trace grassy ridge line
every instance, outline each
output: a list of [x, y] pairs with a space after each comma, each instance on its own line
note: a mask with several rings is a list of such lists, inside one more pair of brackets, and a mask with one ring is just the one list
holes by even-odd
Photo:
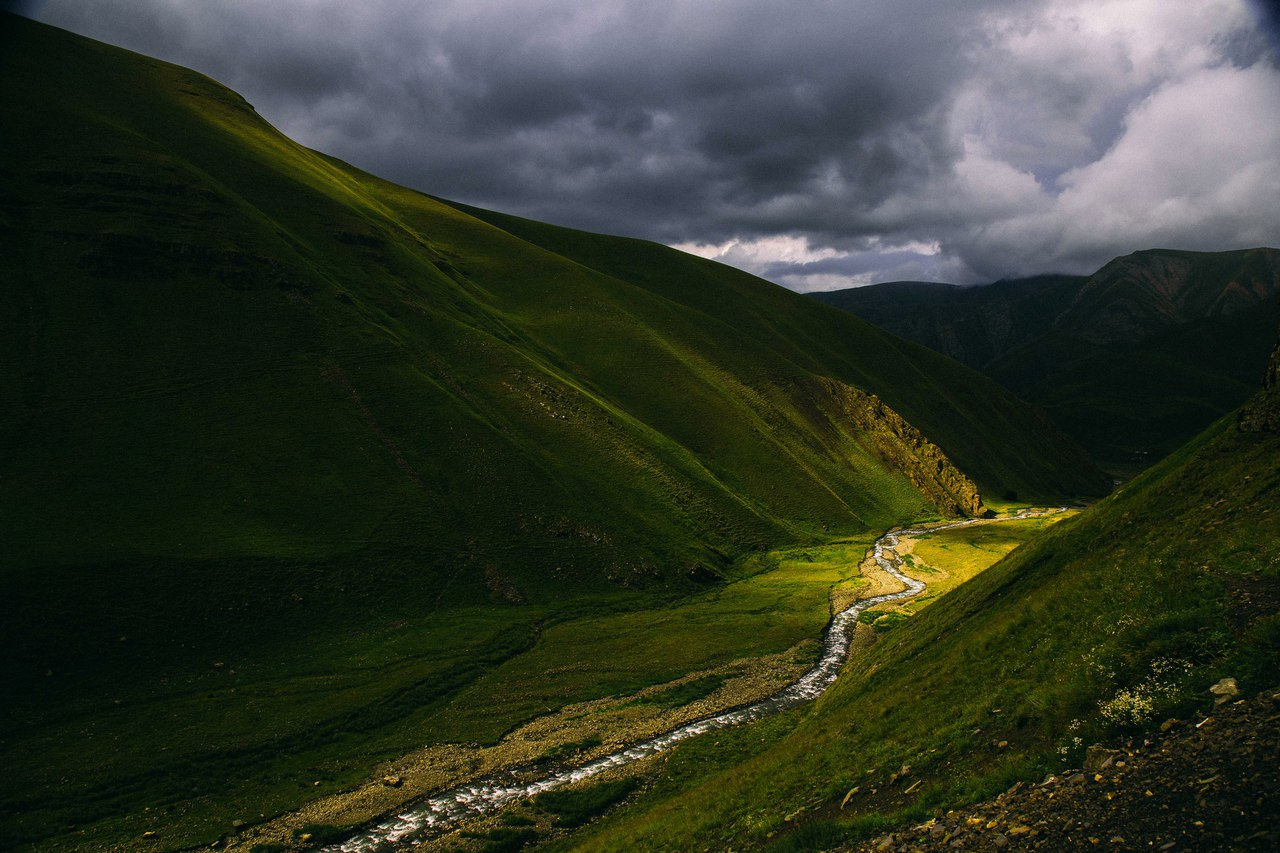
[[1113, 496], [1036, 540], [883, 636], [811, 711], [775, 733], [776, 740], [741, 766], [682, 766], [683, 785], [666, 799], [643, 800], [573, 846], [604, 850], [623, 841], [634, 850], [758, 843], [781, 834], [792, 849], [831, 846], [884, 825], [886, 813], [911, 818], [1004, 789], [1013, 781], [1079, 763], [1083, 745], [1112, 734], [1149, 726], [1207, 699], [1206, 687], [1225, 675], [1237, 676], [1246, 691], [1266, 686], [1280, 664], [1280, 620], [1272, 602], [1280, 587], [1280, 510], [1273, 499], [1280, 487], [1280, 434], [1239, 432], [1229, 417]]
[[[440, 200], [523, 239], [619, 280], [627, 281], [697, 313], [701, 324], [715, 326], [730, 321], [742, 346], [768, 342], [787, 364], [816, 375], [826, 375], [877, 395], [938, 444], [993, 498], [1012, 491], [1026, 499], [1068, 494], [1102, 494], [1106, 486], [1097, 480], [1091, 464], [1041, 417], [1017, 403], [991, 379], [961, 367], [926, 347], [881, 333], [868, 323], [828, 310], [811, 299], [781, 288], [761, 289], [756, 278], [737, 269], [642, 240], [590, 234], [456, 203]], [[1016, 452], [988, 443], [994, 433], [1014, 437]], [[1045, 455], [1055, 456], [1060, 461], [1046, 464]]]
[[[391, 333], [394, 338], [399, 338], [399, 342], [401, 342], [401, 346], [403, 346], [404, 335], [401, 329], [397, 329], [394, 325], [387, 323], [387, 318], [378, 318], [375, 313], [369, 310], [370, 319], [379, 320], [381, 322], [375, 325]], [[475, 251], [482, 255], [486, 252], [491, 252], [494, 254], [502, 255], [504, 251], [508, 251], [509, 247], [495, 246], [487, 246], [481, 243], [475, 247]], [[561, 274], [561, 270], [557, 269], [552, 262], [554, 260], [552, 259], [545, 261], [545, 265], [549, 264], [553, 266], [552, 272], [549, 274], [556, 275]], [[449, 373], [448, 367], [449, 369], [454, 365], [448, 365], [447, 369], [442, 364], [442, 369], [440, 369], [440, 373], [445, 374]], [[525, 447], [521, 447], [521, 452], [526, 454], [531, 449], [528, 443]], [[389, 360], [393, 360], [395, 356], [390, 353], [382, 357]], [[273, 192], [270, 196], [274, 199], [281, 194], [277, 192]], [[525, 358], [531, 347], [522, 347], [525, 353]], [[460, 393], [461, 394], [454, 394], [454, 400], [464, 395]], [[527, 260], [527, 252], [523, 252], [522, 259]], [[368, 305], [359, 305], [363, 309], [367, 309]], [[302, 156], [300, 152], [294, 151], [293, 154], [297, 154], [298, 156]], [[548, 466], [554, 464], [554, 460], [548, 462]], [[293, 172], [300, 172], [300, 169], [293, 169]], [[438, 379], [438, 382], [445, 382], [445, 379]], [[411, 454], [406, 451], [407, 452], [403, 454], [407, 456]], [[454, 386], [457, 386], [458, 383], [454, 380]], [[348, 193], [348, 195], [356, 195], [356, 193]], [[426, 272], [434, 272], [434, 270], [426, 270]], [[484, 316], [484, 320], [488, 320], [488, 316]], [[534, 442], [533, 444], [539, 444], [542, 442]], [[456, 293], [451, 293], [452, 296], [456, 296]], [[480, 348], [484, 348], [482, 344]], [[454, 373], [456, 373], [456, 369], [454, 369]], [[479, 308], [474, 310], [479, 311]], [[437, 225], [440, 223], [434, 223]], [[545, 451], [543, 451], [543, 452], [545, 456]]]

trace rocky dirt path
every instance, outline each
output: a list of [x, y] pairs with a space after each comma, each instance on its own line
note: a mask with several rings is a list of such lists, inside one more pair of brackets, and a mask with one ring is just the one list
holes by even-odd
[[1190, 721], [1168, 721], [1147, 737], [1106, 747], [1090, 747], [1084, 767], [1049, 777], [1039, 784], [1019, 784], [997, 798], [891, 834], [884, 835], [849, 849], [859, 851], [1035, 850], [1054, 851], [1102, 850], [1125, 851], [1280, 851], [1280, 690], [1279, 686], [1248, 700], [1229, 701]]

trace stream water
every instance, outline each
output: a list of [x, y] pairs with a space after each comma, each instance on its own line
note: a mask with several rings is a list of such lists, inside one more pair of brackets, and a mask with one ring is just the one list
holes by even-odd
[[799, 679], [768, 698], [675, 728], [668, 732], [577, 767], [557, 771], [533, 782], [520, 781], [513, 770], [443, 791], [413, 805], [401, 813], [365, 829], [343, 843], [322, 848], [329, 853], [378, 853], [400, 849], [433, 835], [463, 819], [482, 816], [514, 802], [615, 769], [665, 751], [683, 741], [705, 733], [759, 720], [817, 698], [835, 681], [849, 654], [850, 632], [860, 613], [872, 606], [916, 596], [926, 585], [901, 573], [902, 561], [896, 551], [900, 536], [934, 532], [983, 522], [1014, 520], [1036, 514], [1032, 509], [1013, 516], [993, 520], [973, 519], [943, 525], [900, 530], [884, 534], [873, 545], [873, 556], [878, 566], [904, 584], [904, 590], [859, 600], [833, 617], [825, 632], [820, 660]]

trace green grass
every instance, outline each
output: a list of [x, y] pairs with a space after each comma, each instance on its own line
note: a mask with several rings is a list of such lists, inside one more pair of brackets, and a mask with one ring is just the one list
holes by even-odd
[[554, 817], [554, 827], [577, 827], [596, 817], [632, 793], [640, 784], [634, 777], [615, 780], [595, 783], [585, 787], [550, 791], [540, 795], [533, 802], [533, 807], [551, 813]]
[[[545, 625], [551, 613], [546, 607], [456, 609], [422, 626], [396, 622], [318, 650], [306, 644], [276, 659], [230, 657], [207, 662], [198, 676], [119, 684], [102, 697], [67, 695], [59, 717], [51, 718], [39, 695], [14, 708], [13, 729], [21, 734], [10, 767], [31, 786], [11, 795], [10, 841], [57, 837], [63, 825], [94, 825], [96, 837], [139, 837], [147, 828], [160, 830], [164, 844], [185, 838], [210, 841], [230, 829], [231, 821], [279, 811], [293, 802], [354, 785], [378, 762], [420, 746], [423, 731], [439, 741], [492, 742], [523, 720], [577, 701], [632, 691], [701, 669], [778, 652], [819, 636], [829, 614], [828, 593], [833, 586], [850, 582], [868, 539], [762, 556], [741, 579], [686, 601], [670, 603], [633, 595], [565, 603], [554, 615], [564, 621]], [[714, 676], [661, 692], [652, 701], [672, 707], [711, 692]], [[25, 715], [46, 721], [39, 729], [22, 732]], [[77, 771], [65, 783], [48, 775], [74, 765]], [[150, 813], [128, 814], [130, 802], [154, 804]], [[571, 747], [587, 748], [600, 740], [587, 736]], [[457, 634], [470, 639], [466, 646], [444, 640]], [[76, 847], [74, 836], [57, 843]]]
[[558, 745], [547, 750], [536, 760], [541, 761], [548, 761], [566, 758], [571, 758], [582, 751], [599, 746], [603, 743], [598, 736], [592, 735], [575, 741]]
[[523, 828], [500, 827], [484, 833], [464, 833], [464, 836], [474, 837], [482, 839], [485, 843], [481, 849], [486, 853], [504, 853], [521, 850], [537, 841], [539, 836], [535, 829]]
[[[1044, 533], [879, 638], [814, 706], [762, 730], [758, 753], [721, 765], [704, 751], [671, 758], [686, 770], [683, 785], [657, 789], [572, 845], [604, 850], [623, 842], [631, 849], [680, 849], [755, 844], [815, 832], [827, 843], [858, 836], [858, 821], [869, 820], [878, 828], [1000, 792], [1013, 782], [1078, 764], [1088, 743], [1156, 726], [1162, 719], [1210, 707], [1208, 686], [1227, 674], [1239, 678], [1245, 692], [1272, 686], [1280, 666], [1280, 618], [1265, 602], [1280, 586], [1280, 435], [1237, 433], [1230, 417], [1107, 500]], [[861, 789], [843, 813], [838, 806], [855, 786]], [[890, 778], [903, 764], [913, 768], [900, 782]], [[911, 795], [904, 793], [912, 780], [925, 780]]]
[[0, 112], [23, 119], [0, 136], [0, 295], [13, 310], [0, 313], [0, 591], [10, 614], [0, 625], [5, 702], [0, 837], [6, 847], [97, 848], [161, 828], [160, 849], [212, 842], [236, 820], [256, 821], [360, 781], [377, 761], [440, 741], [491, 742], [519, 723], [570, 702], [635, 690], [741, 657], [778, 652], [821, 630], [829, 586], [848, 578], [827, 565], [779, 571], [758, 562], [774, 548], [852, 539], [937, 510], [883, 450], [896, 439], [890, 426], [854, 427], [845, 408], [852, 386], [881, 396], [990, 492], [1042, 495], [1095, 491], [1098, 477], [1024, 405], [972, 371], [751, 276], [652, 244], [595, 236], [460, 208], [378, 179], [283, 138], [237, 95], [196, 73], [5, 15]]
[[1049, 528], [1072, 516], [1073, 511], [996, 523], [954, 528], [919, 537], [907, 558], [910, 566], [912, 562], [928, 585], [927, 592], [907, 605], [914, 611], [982, 572], [1010, 552], [1036, 537]]
[[644, 705], [655, 705], [666, 708], [679, 707], [712, 694], [728, 680], [726, 676], [716, 675], [695, 679], [654, 694], [645, 695], [633, 700], [633, 704]]

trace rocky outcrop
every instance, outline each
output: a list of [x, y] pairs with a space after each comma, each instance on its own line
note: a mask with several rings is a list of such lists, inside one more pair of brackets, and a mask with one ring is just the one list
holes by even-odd
[[895, 470], [901, 472], [943, 515], [977, 517], [989, 514], [973, 481], [951, 462], [941, 448], [931, 442], [915, 427], [876, 396], [835, 380], [823, 378], [815, 380], [819, 385], [819, 394], [834, 403], [836, 418], [855, 427], [860, 440]]
[[1280, 342], [1272, 353], [1264, 379], [1263, 390], [1242, 408], [1238, 421], [1240, 430], [1247, 432], [1280, 432]]

